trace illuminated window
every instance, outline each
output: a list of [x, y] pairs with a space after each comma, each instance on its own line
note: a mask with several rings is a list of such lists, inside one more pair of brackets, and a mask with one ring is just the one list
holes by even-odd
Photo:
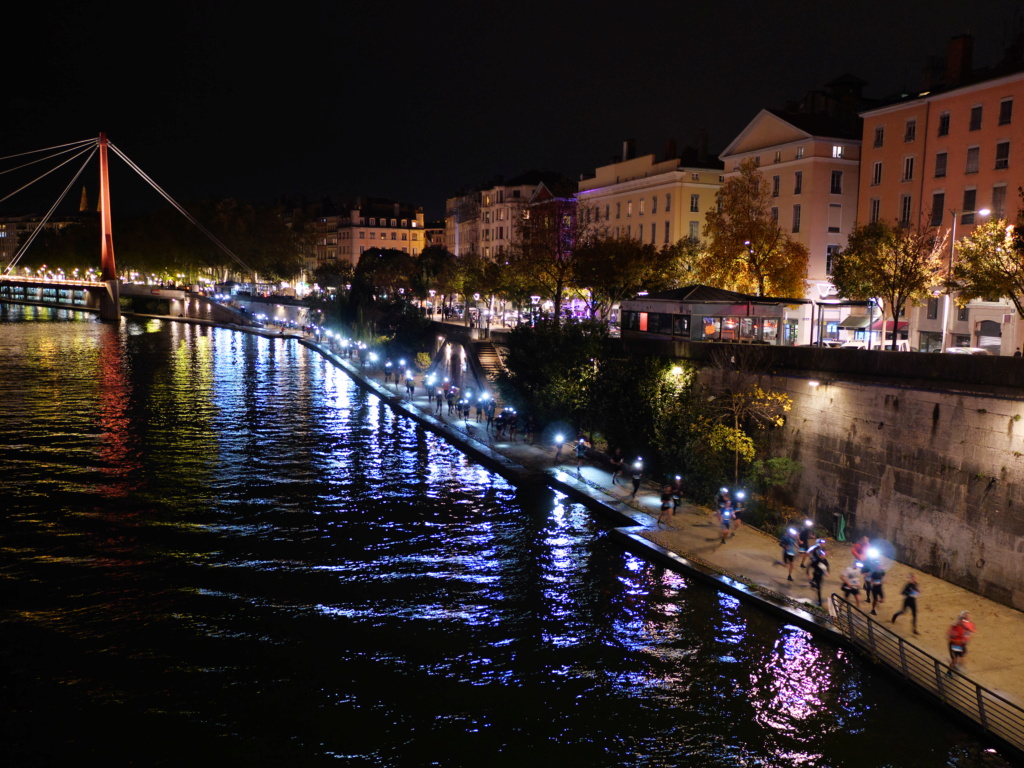
[[844, 147], [841, 145], [833, 145], [832, 150], [832, 157], [835, 159], [842, 159], [844, 156]]

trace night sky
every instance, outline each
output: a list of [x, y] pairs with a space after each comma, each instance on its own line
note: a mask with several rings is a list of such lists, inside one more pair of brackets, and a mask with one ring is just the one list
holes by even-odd
[[[397, 3], [297, 2], [272, 6], [233, 2], [101, 4], [33, 1], [3, 12], [4, 107], [0, 130], [0, 156], [107, 133], [110, 139], [180, 201], [214, 194], [268, 201], [280, 195], [381, 195], [424, 206], [428, 219], [441, 217], [445, 198], [503, 174], [507, 178], [532, 169], [560, 171], [574, 178], [612, 160], [626, 138], [635, 138], [638, 154], [661, 153], [667, 138], [696, 146], [701, 128], [709, 131], [711, 150], [720, 151], [762, 107], [778, 107], [848, 71], [869, 82], [865, 95], [879, 97], [919, 85], [927, 56], [943, 54], [949, 37], [970, 31], [975, 37], [975, 65], [995, 64], [1024, 8], [1020, 0], [902, 0], [731, 2], [466, 2], [427, 3], [410, 12]], [[162, 201], [117, 174], [113, 207], [162, 206]], [[25, 195], [0, 204], [0, 215], [24, 212], [32, 197]], [[0, 176], [0, 193], [12, 190]]]

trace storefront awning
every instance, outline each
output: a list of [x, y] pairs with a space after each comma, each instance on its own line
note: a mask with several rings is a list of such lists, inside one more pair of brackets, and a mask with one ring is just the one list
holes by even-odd
[[870, 321], [869, 317], [862, 315], [850, 315], [840, 322], [838, 326], [841, 329], [858, 330], [866, 328]]
[[[882, 329], [881, 318], [872, 323], [870, 331], [878, 331]], [[892, 333], [894, 325], [894, 320], [887, 320], [885, 323], [885, 333]], [[908, 325], [908, 321], [899, 321], [896, 327], [897, 331], [902, 331], [906, 329]]]

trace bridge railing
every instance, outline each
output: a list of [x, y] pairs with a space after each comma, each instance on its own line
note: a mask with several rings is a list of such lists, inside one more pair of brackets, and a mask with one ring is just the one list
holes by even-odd
[[833, 594], [831, 598], [834, 611], [836, 627], [853, 643], [867, 652], [876, 663], [884, 665], [900, 674], [904, 679], [980, 726], [987, 733], [1024, 753], [1024, 709], [957, 672], [949, 676], [947, 662], [936, 658], [903, 638], [859, 610], [839, 595]]

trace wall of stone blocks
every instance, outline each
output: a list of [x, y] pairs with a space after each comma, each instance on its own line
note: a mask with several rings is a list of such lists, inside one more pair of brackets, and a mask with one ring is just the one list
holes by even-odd
[[788, 393], [794, 402], [785, 426], [772, 434], [773, 450], [798, 460], [803, 467], [796, 493], [796, 504], [830, 529], [839, 514], [845, 516], [848, 538], [865, 534], [892, 542], [898, 560], [1019, 609], [1024, 609], [1024, 400], [1003, 395], [821, 378], [819, 386], [810, 386], [811, 371], [799, 375], [765, 375], [764, 385]]

